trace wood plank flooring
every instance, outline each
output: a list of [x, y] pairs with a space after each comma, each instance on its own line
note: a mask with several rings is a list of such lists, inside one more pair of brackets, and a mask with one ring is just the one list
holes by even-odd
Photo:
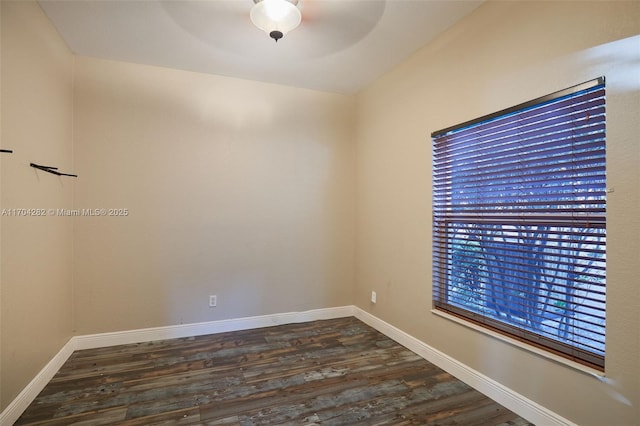
[[75, 352], [15, 424], [20, 425], [354, 425], [531, 425], [526, 421], [355, 318], [346, 318], [289, 325], [80, 351]]

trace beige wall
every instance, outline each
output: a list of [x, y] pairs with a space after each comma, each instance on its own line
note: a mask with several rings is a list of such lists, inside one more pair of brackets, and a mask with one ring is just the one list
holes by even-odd
[[[640, 2], [491, 2], [484, 5], [425, 48], [358, 95], [357, 185], [357, 229], [356, 304], [504, 385], [581, 425], [636, 424], [640, 416], [640, 329], [638, 277], [640, 273], [640, 224], [638, 213], [640, 206], [640, 146], [638, 142], [640, 37], [627, 38], [640, 33]], [[607, 78], [608, 185], [616, 190], [608, 198], [608, 291], [606, 379], [602, 381], [431, 314], [431, 132], [568, 87], [601, 75]], [[377, 305], [369, 303], [370, 291], [377, 291]]]
[[[75, 70], [75, 164], [80, 177], [75, 188], [76, 208], [127, 208], [127, 217], [78, 217], [75, 235], [75, 332], [84, 334], [287, 312], [351, 304], [354, 278], [354, 116], [355, 98], [351, 97], [175, 70], [78, 57]], [[218, 295], [218, 308], [208, 308], [208, 295]]]
[[[1, 208], [128, 209], [127, 217], [2, 217], [1, 328], [2, 410], [72, 335], [159, 326], [345, 305], [352, 302], [354, 274], [354, 98], [345, 96], [145, 66], [78, 58], [74, 76], [74, 58], [35, 2], [2, 2], [2, 144], [17, 151], [2, 158]], [[79, 173], [77, 180], [37, 172], [28, 166], [32, 160]], [[218, 308], [208, 308], [208, 294], [218, 295]]]
[[[640, 415], [640, 314], [639, 267], [640, 150], [636, 137], [639, 118], [637, 69], [640, 40], [627, 38], [640, 32], [638, 2], [489, 2], [359, 95], [356, 102], [350, 97], [160, 68], [77, 57], [76, 62], [35, 3], [2, 1], [1, 145], [17, 153], [0, 157], [0, 208], [128, 209], [127, 217], [2, 217], [0, 224], [0, 347], [0, 409], [4, 408], [73, 334], [85, 334], [356, 304], [519, 393], [580, 424], [632, 424]], [[430, 132], [599, 76], [607, 75], [608, 179], [615, 191], [609, 198], [607, 378], [602, 381], [431, 315]], [[27, 165], [33, 160], [78, 172], [78, 180], [36, 172]], [[208, 308], [208, 294], [218, 294], [218, 308]], [[371, 290], [378, 291], [378, 304], [368, 303]]]
[[[14, 150], [14, 154], [1, 154], [1, 209], [71, 208], [74, 180], [37, 171], [29, 166], [30, 162], [60, 167], [61, 170], [72, 170], [72, 78], [73, 56], [36, 3], [2, 1], [1, 102], [2, 148]], [[0, 292], [1, 302], [1, 365], [0, 388], [2, 392], [0, 407], [4, 408], [71, 337], [72, 287], [72, 222], [71, 218], [10, 216], [2, 215]]]

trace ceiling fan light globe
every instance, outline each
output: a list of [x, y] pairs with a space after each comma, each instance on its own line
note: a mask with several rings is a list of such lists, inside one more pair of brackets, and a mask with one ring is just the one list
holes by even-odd
[[285, 35], [290, 31], [296, 28], [301, 23], [301, 12], [296, 6], [287, 0], [262, 0], [255, 4], [250, 12], [250, 18], [254, 25], [269, 34], [275, 31]]

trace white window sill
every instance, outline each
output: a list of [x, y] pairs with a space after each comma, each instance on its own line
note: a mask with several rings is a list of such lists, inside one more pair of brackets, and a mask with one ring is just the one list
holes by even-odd
[[591, 375], [601, 381], [605, 381], [605, 373], [590, 367], [570, 360], [525, 343], [502, 334], [480, 326], [444, 312], [433, 308], [431, 312], [436, 315], [492, 337], [517, 347], [573, 369], [583, 373]]

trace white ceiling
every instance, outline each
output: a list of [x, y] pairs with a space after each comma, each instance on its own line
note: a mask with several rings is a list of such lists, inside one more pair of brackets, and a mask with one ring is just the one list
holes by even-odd
[[254, 0], [180, 0], [172, 1], [126, 0], [40, 0], [40, 4], [73, 52], [80, 55], [166, 67], [349, 94], [355, 93], [389, 70], [480, 5], [483, 0], [299, 0], [303, 16], [301, 25], [276, 43], [263, 32], [252, 25], [248, 15]]

